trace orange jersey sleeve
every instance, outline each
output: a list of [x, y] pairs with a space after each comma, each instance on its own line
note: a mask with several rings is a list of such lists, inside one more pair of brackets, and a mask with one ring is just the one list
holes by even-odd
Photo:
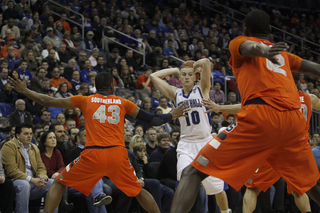
[[303, 59], [296, 55], [289, 53], [287, 53], [290, 65], [291, 71], [294, 72], [298, 72], [301, 66], [302, 61]]
[[297, 70], [299, 66], [299, 62], [294, 62], [292, 61], [294, 57], [290, 56], [285, 52], [277, 55], [280, 65], [274, 64], [268, 59], [263, 57], [245, 57], [240, 54], [239, 48], [242, 43], [248, 40], [255, 42], [264, 44], [270, 46], [274, 45], [272, 43], [266, 40], [253, 37], [238, 36], [230, 42], [229, 48], [231, 55], [229, 62], [230, 66], [233, 68], [234, 75], [238, 83], [239, 90], [242, 98], [242, 106], [249, 100], [257, 98], [261, 98], [268, 104], [281, 111], [296, 109], [300, 109], [300, 103], [295, 84], [293, 79], [291, 67], [295, 70]]
[[70, 98], [73, 105], [73, 108], [79, 108], [83, 114], [84, 114], [84, 113], [86, 110], [86, 106], [87, 102], [86, 101], [87, 97], [85, 96], [77, 95], [75, 96], [71, 96]]
[[134, 111], [137, 107], [137, 105], [126, 99], [123, 99], [125, 104], [126, 114], [130, 115], [131, 116]]

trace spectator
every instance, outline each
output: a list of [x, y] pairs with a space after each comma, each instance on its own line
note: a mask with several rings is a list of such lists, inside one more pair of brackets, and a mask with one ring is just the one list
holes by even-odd
[[72, 32], [71, 39], [76, 45], [77, 46], [81, 45], [81, 41], [82, 41], [81, 35], [77, 26], [75, 26], [72, 28]]
[[64, 98], [74, 96], [69, 92], [68, 91], [69, 84], [72, 85], [68, 82], [61, 82], [59, 85], [58, 90], [55, 94], [54, 97], [59, 98]]
[[[40, 198], [46, 194], [53, 183], [53, 179], [48, 179], [46, 169], [42, 161], [40, 156], [40, 152], [37, 146], [31, 143], [32, 135], [32, 128], [31, 124], [23, 124], [16, 127], [15, 138], [5, 144], [1, 150], [3, 163], [5, 168], [6, 173], [8, 178], [13, 179], [13, 185], [16, 192], [16, 200], [20, 201], [16, 203], [15, 212], [25, 212], [28, 208], [30, 198], [31, 199], [36, 199]], [[57, 209], [53, 212], [58, 212]], [[20, 155], [22, 151], [23, 155]]]
[[7, 38], [7, 44], [4, 46], [3, 47], [1, 50], [1, 57], [3, 57], [3, 58], [7, 56], [8, 56], [8, 51], [6, 50], [10, 47], [13, 47], [14, 49], [14, 55], [19, 57], [21, 60], [21, 55], [19, 50], [13, 46], [14, 44], [15, 38], [11, 36], [10, 36], [8, 37]]
[[87, 52], [92, 52], [93, 49], [98, 47], [97, 46], [97, 45], [95, 41], [93, 40], [94, 34], [92, 31], [88, 31], [86, 37], [82, 42], [81, 44], [82, 50], [89, 51]]
[[235, 116], [232, 114], [230, 114], [226, 116], [226, 121], [231, 125], [235, 123]]
[[42, 46], [40, 45], [34, 45], [35, 40], [29, 37], [27, 40], [27, 43], [25, 47], [22, 51], [21, 54], [24, 59], [26, 59], [25, 56], [26, 58], [26, 53], [31, 50], [33, 52], [34, 56], [37, 61], [41, 61], [42, 59], [41, 54], [39, 50], [39, 46]]
[[79, 70], [83, 70], [84, 68], [85, 62], [87, 59], [87, 55], [85, 51], [80, 51], [79, 54], [79, 58], [77, 62], [78, 66], [79, 66]]
[[114, 87], [117, 88], [124, 88], [124, 84], [122, 80], [119, 75], [118, 70], [116, 67], [112, 67], [114, 68], [111, 68], [111, 73], [113, 77], [114, 81], [113, 80], [114, 84]]
[[47, 35], [43, 38], [43, 42], [52, 41], [54, 46], [57, 48], [59, 48], [59, 47], [62, 42], [62, 41], [59, 37], [54, 34], [53, 29], [52, 27], [47, 27], [47, 30], [46, 28]]
[[161, 94], [159, 90], [157, 89], [156, 89], [152, 91], [152, 95], [151, 100], [152, 110], [154, 111], [159, 105], [159, 101]]
[[67, 130], [69, 130], [76, 127], [76, 121], [73, 119], [70, 119], [66, 120], [66, 126]]
[[4, 86], [3, 90], [0, 93], [0, 103], [1, 108], [0, 113], [1, 118], [2, 116], [6, 117], [13, 112], [13, 107], [14, 109], [15, 102], [18, 98], [18, 97], [17, 93], [13, 90], [11, 85], [10, 83], [6, 83]]
[[167, 134], [160, 134], [157, 138], [158, 145], [157, 149], [153, 151], [150, 155], [150, 162], [161, 162], [166, 152], [170, 147], [170, 136]]
[[135, 62], [136, 63], [133, 57], [133, 51], [131, 49], [127, 49], [126, 54], [125, 52], [125, 56], [120, 60], [125, 59], [126, 61], [126, 65], [131, 66], [129, 65], [134, 66], [135, 66]]
[[105, 63], [103, 56], [98, 56], [97, 59], [97, 65], [93, 68], [96, 69], [99, 73], [102, 72], [108, 72], [108, 68]]
[[168, 83], [172, 86], [174, 86], [178, 88], [182, 88], [183, 87], [182, 82], [181, 82], [178, 74], [173, 74]]
[[71, 29], [69, 24], [66, 20], [67, 18], [67, 14], [64, 12], [62, 12], [61, 17], [61, 19], [55, 22], [55, 24], [60, 23], [61, 23], [64, 29], [64, 31], [69, 31], [70, 33]]
[[25, 101], [21, 99], [17, 99], [19, 100], [16, 100], [15, 105], [16, 110], [11, 114], [9, 115], [9, 119], [10, 125], [15, 126], [17, 126], [25, 123], [31, 125], [32, 123], [32, 116], [29, 112], [25, 110], [26, 106]]
[[236, 101], [236, 93], [232, 92], [229, 92], [228, 95], [228, 100], [223, 104], [228, 105], [238, 104], [239, 102]]
[[94, 48], [93, 50], [92, 48], [92, 52], [91, 55], [88, 60], [90, 60], [92, 66], [95, 67], [97, 64], [97, 58], [99, 54], [99, 50], [98, 48]]
[[130, 131], [125, 130], [124, 137], [125, 146], [128, 150], [129, 149], [129, 145], [132, 138], [132, 132]]
[[124, 33], [127, 35], [121, 35], [119, 39], [119, 42], [123, 44], [132, 48], [136, 48], [138, 46], [138, 42], [129, 37], [132, 37], [136, 39], [137, 39], [136, 35], [132, 33], [132, 27], [129, 25], [127, 25], [124, 30]]
[[13, 19], [16, 24], [18, 24], [20, 20], [19, 21], [20, 17], [19, 13], [15, 10], [14, 9], [14, 2], [10, 0], [7, 4], [8, 8], [3, 12], [3, 20], [6, 20]]
[[148, 42], [149, 44], [152, 48], [153, 50], [155, 47], [159, 47], [161, 46], [161, 42], [160, 41], [157, 37], [156, 32], [155, 30], [150, 30], [149, 33]]
[[54, 132], [56, 136], [57, 142], [57, 146], [56, 146], [58, 150], [59, 150], [61, 154], [63, 159], [63, 163], [66, 165], [68, 165], [71, 160], [70, 155], [65, 146], [64, 141], [66, 136], [65, 134], [65, 130], [63, 124], [57, 123], [55, 124], [51, 124], [49, 130]]
[[110, 68], [113, 67], [119, 67], [119, 64], [118, 64], [121, 58], [121, 56], [119, 54], [119, 49], [117, 48], [113, 48], [111, 52], [111, 54], [108, 58], [107, 61], [106, 66]]
[[[38, 31], [38, 25], [34, 24], [31, 27], [31, 33], [30, 38], [34, 39], [34, 40], [36, 44], [41, 44], [39, 45], [43, 46], [43, 40], [39, 32]], [[39, 25], [40, 27], [40, 24]]]
[[14, 48], [15, 47], [12, 46], [8, 47], [7, 52], [8, 53], [7, 57], [4, 58], [8, 61], [8, 69], [12, 70], [17, 68], [19, 65], [21, 61], [21, 58], [19, 56], [15, 56]]
[[96, 70], [92, 68], [90, 60], [86, 60], [85, 63], [83, 71], [82, 69], [80, 73], [81, 79], [81, 81], [86, 83], [90, 83], [89, 74], [92, 71], [96, 72], [97, 74], [100, 73]]
[[68, 62], [72, 57], [72, 55], [66, 47], [67, 46], [63, 43], [61, 43], [59, 47], [58, 55], [59, 55], [61, 65], [66, 65]]
[[57, 88], [58, 88], [61, 83], [64, 82], [67, 84], [67, 89], [70, 90], [72, 89], [72, 84], [65, 79], [60, 77], [60, 73], [59, 68], [55, 67], [52, 72], [52, 76], [53, 76], [50, 80], [51, 86]]
[[146, 132], [147, 141], [146, 148], [147, 154], [150, 156], [152, 152], [158, 148], [157, 141], [157, 137], [156, 130], [153, 128], [149, 128]]
[[159, 102], [159, 106], [157, 108], [161, 109], [163, 113], [163, 114], [168, 113], [172, 110], [171, 107], [168, 107], [168, 102], [167, 98], [163, 96], [164, 97], [160, 97]]
[[135, 85], [130, 73], [129, 68], [127, 65], [123, 65], [125, 66], [122, 66], [121, 77], [123, 81], [125, 89], [126, 88], [130, 88], [128, 89], [134, 90]]
[[219, 129], [222, 127], [221, 123], [219, 121], [219, 114], [213, 112], [211, 115], [212, 125], [212, 131], [210, 132], [218, 134]]
[[64, 69], [64, 74], [66, 78], [68, 81], [72, 79], [71, 78], [73, 71], [77, 70], [81, 69], [80, 68], [75, 59], [73, 58], [71, 58], [68, 62], [68, 67], [67, 65]]
[[[9, 134], [6, 138], [6, 139], [1, 142], [0, 149], [1, 150], [1, 149], [5, 143], [9, 141], [15, 137], [15, 129], [16, 127], [12, 125], [10, 125], [9, 128]], [[2, 162], [1, 161], [0, 167], [2, 166]], [[1, 157], [0, 160], [2, 161]], [[1, 152], [0, 153], [1, 155]]]
[[72, 74], [71, 81], [70, 81], [72, 85], [72, 90], [71, 90], [73, 94], [76, 94], [79, 89], [81, 84], [80, 79], [80, 72], [78, 70], [74, 70]]
[[69, 139], [65, 144], [66, 149], [69, 151], [73, 148], [77, 146], [78, 146], [78, 139], [77, 141], [76, 136], [79, 131], [79, 129], [77, 128], [72, 128], [68, 131], [69, 133]]
[[136, 88], [139, 89], [144, 89], [148, 91], [150, 94], [151, 92], [152, 87], [153, 89], [153, 83], [150, 78], [150, 76], [153, 72], [153, 68], [152, 67], [148, 67], [145, 74], [139, 76], [136, 83]]
[[30, 70], [27, 69], [27, 62], [26, 60], [22, 60], [20, 63], [20, 65], [18, 69], [15, 69], [19, 72], [20, 76], [20, 79], [26, 78], [25, 79], [28, 83], [32, 78], [32, 72], [31, 74]]
[[53, 49], [52, 48], [49, 52], [49, 55], [43, 60], [47, 62], [49, 66], [47, 70], [48, 72], [48, 76], [51, 76], [51, 74], [54, 68], [58, 67], [59, 65], [59, 61], [56, 56], [56, 51]]
[[1, 92], [4, 88], [4, 86], [8, 81], [8, 70], [9, 69], [5, 68], [0, 67], [0, 90]]
[[71, 40], [71, 33], [70, 31], [66, 31], [64, 34], [64, 38], [63, 36], [64, 39], [62, 41], [65, 45], [73, 50], [76, 50], [74, 49], [78, 46], [74, 43], [75, 42]]
[[[44, 59], [48, 56], [49, 56], [49, 51], [54, 48], [54, 43], [50, 40], [46, 42], [46, 49], [43, 50], [41, 54]], [[56, 51], [55, 55], [58, 61], [59, 60], [60, 60], [58, 53]]]
[[211, 89], [209, 93], [210, 98], [213, 102], [217, 103], [222, 104], [225, 102], [225, 97], [224, 93], [221, 89], [221, 85], [222, 86], [220, 82], [216, 81], [214, 83], [214, 89]]
[[16, 26], [14, 26], [14, 19], [10, 18], [8, 21], [7, 25], [3, 26], [1, 30], [1, 34], [2, 38], [5, 38], [6, 37], [5, 33], [9, 28], [11, 31], [11, 36], [15, 38], [18, 42], [20, 39], [20, 29]]
[[[35, 59], [34, 54], [32, 50], [29, 50], [26, 54], [25, 58], [23, 59], [27, 61], [27, 69], [31, 71], [32, 72], [36, 72], [39, 66], [39, 64]], [[40, 57], [42, 58], [41, 55]]]
[[179, 57], [179, 56], [176, 51], [176, 50], [173, 45], [173, 40], [169, 39], [168, 42], [168, 47], [164, 49], [164, 55], [168, 56], [172, 56]]

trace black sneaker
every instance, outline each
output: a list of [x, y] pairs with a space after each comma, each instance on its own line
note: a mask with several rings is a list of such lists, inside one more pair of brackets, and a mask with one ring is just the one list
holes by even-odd
[[102, 194], [98, 195], [95, 199], [93, 204], [95, 207], [99, 207], [105, 205], [109, 205], [112, 201], [112, 197], [108, 195], [107, 197], [105, 194]]

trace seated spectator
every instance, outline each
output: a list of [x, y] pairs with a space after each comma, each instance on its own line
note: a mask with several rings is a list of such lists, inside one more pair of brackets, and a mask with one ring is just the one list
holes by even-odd
[[70, 119], [66, 120], [66, 126], [67, 130], [69, 130], [76, 127], [76, 121], [74, 119], [68, 118]]
[[61, 65], [66, 65], [71, 58], [73, 57], [71, 53], [66, 47], [67, 46], [63, 43], [61, 43], [59, 47], [58, 55], [59, 55]]
[[90, 52], [92, 52], [93, 49], [98, 47], [97, 46], [97, 45], [95, 41], [93, 40], [94, 34], [92, 31], [88, 31], [86, 37], [82, 42], [81, 46], [83, 51], [84, 50]]
[[[51, 40], [50, 40], [46, 42], [46, 49], [44, 49], [41, 53], [41, 54], [43, 58], [44, 59], [49, 56], [49, 52], [52, 48], [53, 50], [54, 44]], [[58, 61], [59, 60], [60, 60], [58, 52], [56, 52], [55, 55]]]
[[173, 40], [169, 39], [168, 42], [168, 47], [164, 49], [164, 55], [168, 56], [172, 56], [179, 57], [179, 55], [177, 53], [175, 48], [173, 44]]
[[4, 86], [8, 81], [8, 70], [9, 69], [5, 68], [0, 67], [0, 90], [1, 92], [4, 88]]
[[79, 22], [80, 25], [84, 25], [85, 27], [85, 32], [91, 31], [93, 30], [92, 28], [92, 24], [88, 14], [86, 12], [84, 15], [84, 23], [81, 19]]
[[71, 79], [71, 78], [73, 71], [78, 70], [78, 72], [80, 68], [77, 63], [75, 59], [73, 58], [72, 58], [68, 61], [68, 65], [64, 68], [64, 73], [65, 77], [69, 82]]
[[64, 31], [69, 31], [70, 33], [71, 29], [69, 24], [66, 20], [67, 18], [67, 14], [64, 12], [62, 12], [61, 15], [61, 19], [55, 22], [55, 24], [60, 23], [61, 23], [64, 29]]
[[18, 24], [20, 20], [19, 21], [20, 17], [19, 13], [15, 10], [14, 9], [14, 1], [11, 1], [11, 0], [7, 2], [7, 8], [3, 13], [3, 20], [6, 20], [13, 19], [16, 24]]
[[20, 3], [16, 4], [14, 8], [14, 10], [16, 10], [19, 14], [23, 13], [24, 9], [24, 8], [26, 5], [31, 12], [31, 8], [28, 6], [27, 1], [28, 0], [21, 0]]
[[157, 108], [161, 109], [163, 112], [163, 114], [168, 113], [172, 110], [171, 107], [168, 107], [168, 102], [167, 98], [163, 96], [164, 97], [160, 97], [159, 102], [159, 106]]
[[15, 49], [14, 50], [14, 54], [15, 56], [19, 56], [21, 59], [21, 56], [20, 51], [16, 48], [14, 48], [14, 47], [14, 43], [15, 41], [14, 37], [10, 36], [8, 37], [7, 38], [7, 43], [6, 45], [2, 47], [1, 52], [1, 57], [5, 57], [8, 56], [8, 48], [11, 47]]
[[149, 35], [148, 42], [149, 44], [152, 48], [153, 49], [156, 47], [160, 47], [162, 46], [161, 43], [156, 34], [156, 31], [155, 30], [151, 30], [149, 31]]
[[64, 82], [67, 84], [67, 90], [71, 90], [72, 88], [72, 84], [65, 79], [60, 77], [60, 73], [59, 68], [55, 67], [52, 72], [52, 76], [53, 76], [50, 80], [51, 86], [57, 88], [58, 88], [61, 83]]
[[5, 60], [8, 61], [8, 69], [12, 70], [17, 68], [19, 65], [21, 61], [21, 58], [20, 57], [15, 55], [14, 51], [14, 47], [12, 46], [11, 46], [7, 48], [7, 56], [3, 59], [7, 59]]
[[221, 89], [221, 83], [219, 81], [215, 81], [214, 83], [213, 90], [212, 88], [209, 92], [209, 95], [211, 100], [216, 103], [223, 104], [225, 101], [225, 97], [224, 93]]
[[77, 62], [77, 63], [79, 67], [80, 72], [83, 68], [84, 70], [84, 66], [86, 59], [87, 61], [87, 55], [85, 51], [80, 51], [79, 54], [79, 58]]
[[48, 76], [51, 76], [51, 72], [52, 72], [54, 68], [59, 66], [59, 61], [56, 56], [56, 51], [53, 49], [52, 49], [49, 51], [49, 55], [43, 60], [47, 62], [49, 66], [47, 70], [48, 72]]
[[40, 33], [38, 32], [38, 28], [40, 25], [39, 21], [38, 23], [37, 21], [38, 25], [37, 24], [33, 24], [31, 27], [31, 33], [30, 38], [34, 39], [35, 43], [41, 45], [39, 46], [43, 46], [43, 40]]
[[[132, 138], [132, 132], [131, 131], [125, 130], [124, 137], [125, 146], [128, 150], [129, 149], [129, 145]], [[1, 150], [1, 146], [0, 148]]]
[[90, 60], [86, 60], [85, 63], [83, 71], [82, 69], [80, 73], [81, 79], [81, 81], [86, 83], [90, 83], [89, 74], [92, 70], [93, 71], [97, 73], [98, 73], [98, 71], [92, 68]]
[[91, 95], [91, 93], [89, 89], [89, 84], [87, 83], [82, 83], [80, 86], [79, 91], [78, 89], [77, 95], [80, 95], [87, 96]]
[[150, 78], [150, 76], [153, 72], [153, 68], [152, 67], [148, 67], [145, 74], [139, 76], [136, 83], [136, 88], [139, 89], [144, 89], [148, 91], [150, 94], [151, 92], [152, 87], [153, 89], [153, 83]]
[[146, 144], [142, 136], [138, 135], [133, 135], [135, 136], [131, 137], [131, 139], [128, 145], [128, 149], [132, 151], [133, 151], [133, 147], [139, 143]]
[[79, 131], [79, 129], [77, 128], [72, 128], [68, 130], [69, 135], [69, 139], [66, 143], [65, 141], [65, 146], [68, 151], [69, 151], [73, 148], [77, 146], [78, 146], [78, 142], [76, 138], [77, 138], [76, 136]]
[[[1, 149], [5, 143], [9, 141], [15, 137], [15, 129], [16, 127], [12, 125], [10, 125], [9, 128], [9, 134], [6, 138], [6, 139], [1, 142], [0, 149], [1, 150]], [[1, 162], [0, 166], [1, 168], [2, 164]], [[1, 157], [0, 160], [2, 160]], [[1, 155], [1, 152], [0, 153]]]
[[47, 33], [47, 35], [43, 38], [43, 42], [52, 41], [54, 46], [57, 48], [59, 48], [59, 47], [62, 42], [62, 41], [59, 37], [55, 35], [52, 27], [47, 27], [46, 31]]
[[118, 69], [116, 67], [112, 67], [114, 68], [111, 68], [111, 74], [113, 77], [114, 87], [117, 88], [124, 88], [124, 84], [122, 80], [119, 75]]
[[20, 79], [26, 78], [25, 79], [28, 83], [32, 78], [32, 72], [31, 74], [30, 70], [27, 69], [27, 62], [26, 60], [22, 60], [20, 63], [20, 65], [18, 69], [15, 69], [19, 72], [20, 76]]
[[15, 103], [15, 109], [16, 109], [13, 113], [9, 115], [9, 119], [10, 125], [14, 126], [18, 126], [18, 125], [26, 123], [27, 124], [32, 124], [32, 116], [29, 112], [25, 110], [26, 106], [25, 101], [21, 99], [17, 99]]
[[133, 51], [131, 49], [127, 49], [127, 50], [124, 57], [121, 59], [125, 59], [126, 61], [126, 65], [131, 66], [135, 66], [136, 63], [133, 57]]
[[30, 80], [30, 88], [34, 91], [38, 92], [42, 92], [43, 88], [42, 89], [42, 84], [41, 84], [43, 79], [46, 76], [47, 72], [44, 68], [39, 68], [41, 69], [38, 69], [36, 73], [36, 77], [35, 77]]
[[98, 48], [94, 48], [93, 50], [92, 48], [92, 53], [88, 60], [90, 60], [92, 66], [95, 67], [97, 64], [97, 59], [99, 54], [99, 50]]
[[152, 105], [151, 109], [154, 111], [159, 105], [159, 101], [161, 94], [159, 90], [157, 89], [156, 89], [152, 91], [151, 104]]
[[69, 91], [68, 93], [68, 89], [70, 82], [69, 84], [66, 82], [61, 82], [58, 87], [58, 91], [55, 93], [54, 97], [59, 98], [64, 98], [73, 96]]
[[229, 92], [228, 95], [228, 100], [223, 104], [228, 105], [238, 104], [240, 102], [237, 102], [236, 97], [236, 93], [232, 92]]
[[157, 141], [157, 134], [155, 129], [153, 128], [149, 128], [146, 132], [147, 141], [146, 148], [147, 154], [150, 156], [152, 152], [158, 148]]
[[129, 25], [127, 25], [124, 30], [124, 33], [127, 35], [121, 35], [119, 39], [119, 42], [126, 45], [127, 46], [131, 47], [132, 48], [136, 48], [138, 46], [138, 42], [130, 38], [131, 37], [135, 38], [136, 40], [137, 38], [132, 32], [132, 27]]
[[76, 45], [77, 46], [81, 45], [82, 39], [81, 35], [77, 26], [73, 26], [72, 28], [72, 32], [71, 39]]
[[212, 131], [210, 132], [218, 134], [219, 129], [222, 127], [220, 122], [219, 121], [219, 116], [220, 118], [219, 114], [213, 112], [211, 115], [212, 125]]
[[123, 65], [125, 66], [122, 66], [121, 75], [122, 81], [123, 79], [124, 87], [126, 88], [130, 88], [128, 89], [134, 90], [135, 84], [133, 80], [128, 66], [127, 65]]
[[76, 46], [77, 47], [75, 43], [71, 40], [71, 33], [70, 31], [66, 31], [64, 34], [64, 38], [63, 36], [64, 39], [62, 41], [67, 47], [73, 49], [71, 50], [75, 50]]
[[105, 63], [104, 58], [102, 56], [98, 56], [97, 59], [97, 65], [93, 68], [96, 69], [99, 73], [102, 72], [108, 72], [109, 70]]
[[235, 123], [235, 116], [232, 114], [230, 114], [226, 116], [226, 121], [231, 125]]
[[56, 92], [57, 90], [57, 88], [51, 86], [50, 81], [51, 80], [46, 77], [45, 76], [42, 80], [42, 93], [47, 93], [49, 90], [52, 94], [53, 97], [53, 92]]
[[168, 83], [170, 84], [168, 85], [174, 86], [178, 88], [182, 88], [183, 87], [182, 82], [181, 82], [178, 74], [173, 74], [175, 75], [172, 75]]
[[119, 64], [121, 57], [119, 54], [119, 49], [117, 48], [113, 48], [110, 55], [107, 60], [106, 66], [110, 68], [113, 67], [117, 67], [118, 69], [119, 65]]
[[65, 146], [64, 141], [66, 136], [65, 134], [65, 130], [63, 124], [57, 123], [53, 124], [51, 124], [49, 130], [54, 132], [56, 136], [57, 142], [57, 148], [60, 152], [62, 156], [64, 165], [68, 165], [71, 161], [70, 154], [67, 150]]
[[97, 91], [95, 85], [95, 79], [97, 75], [97, 73], [93, 71], [92, 70], [89, 74], [90, 83], [89, 84], [89, 89], [92, 94], [95, 94]]
[[10, 18], [8, 21], [7, 25], [3, 26], [1, 30], [1, 34], [2, 38], [8, 37], [5, 34], [5, 33], [9, 28], [11, 31], [11, 36], [15, 38], [15, 39], [19, 41], [20, 39], [20, 29], [16, 26], [14, 26], [14, 19]]
[[[48, 179], [47, 172], [45, 167], [42, 161], [40, 156], [40, 152], [37, 146], [31, 143], [32, 135], [32, 124], [23, 124], [16, 127], [15, 138], [5, 144], [1, 150], [4, 167], [8, 178], [13, 179], [13, 185], [16, 192], [16, 200], [20, 201], [16, 203], [15, 212], [25, 212], [29, 207], [29, 200], [38, 199], [46, 195], [53, 182], [53, 179]], [[54, 212], [58, 212], [57, 208]], [[22, 151], [23, 155], [20, 155]], [[31, 166], [31, 161], [32, 163], [32, 169]]]
[[163, 157], [166, 152], [170, 147], [170, 136], [167, 134], [160, 134], [157, 138], [158, 145], [157, 149], [153, 151], [150, 155], [150, 162], [161, 162], [163, 158]]
[[71, 90], [73, 94], [76, 94], [79, 89], [81, 84], [80, 77], [80, 71], [76, 70], [74, 70], [72, 74], [71, 81], [70, 81], [72, 85], [72, 90]]
[[[37, 60], [36, 60], [34, 56], [34, 52], [31, 50], [29, 50], [26, 54], [24, 58], [24, 60], [28, 61], [27, 62], [27, 69], [33, 72], [36, 72], [39, 66], [39, 64]], [[40, 58], [42, 58], [41, 55]]]
[[51, 112], [47, 109], [43, 110], [42, 110], [40, 114], [40, 117], [37, 118], [37, 116], [34, 120], [34, 124], [40, 123], [42, 126], [47, 125], [51, 125], [52, 121], [51, 123]]

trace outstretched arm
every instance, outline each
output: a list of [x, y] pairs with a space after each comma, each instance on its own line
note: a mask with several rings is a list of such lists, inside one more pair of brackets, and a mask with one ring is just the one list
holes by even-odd
[[313, 76], [319, 78], [320, 78], [320, 64], [307, 60], [304, 59], [301, 64], [301, 66], [299, 70], [299, 72], [304, 74]]
[[47, 95], [41, 94], [33, 91], [27, 88], [26, 82], [24, 78], [22, 82], [20, 79], [14, 79], [10, 77], [9, 78], [10, 82], [13, 86], [16, 91], [25, 95], [29, 98], [33, 100], [43, 106], [50, 107], [62, 108], [67, 109], [72, 109], [73, 105], [70, 99], [71, 98], [54, 98]]
[[152, 81], [155, 85], [160, 91], [162, 93], [167, 97], [174, 101], [175, 97], [175, 93], [177, 89], [176, 87], [170, 85], [166, 82], [162, 80], [165, 77], [169, 75], [176, 74], [180, 75], [180, 72], [178, 68], [167, 68], [169, 69], [164, 69], [154, 73], [150, 75]]
[[195, 62], [193, 66], [194, 70], [195, 70], [200, 67], [201, 68], [202, 68], [201, 76], [201, 80], [200, 87], [203, 92], [208, 91], [210, 90], [211, 84], [210, 79], [211, 81], [211, 63], [209, 59], [205, 58], [204, 58]]
[[241, 104], [229, 105], [219, 105], [215, 103], [211, 100], [203, 100], [202, 102], [204, 107], [206, 107], [210, 109], [206, 112], [223, 112], [228, 113], [235, 114], [239, 112], [241, 108]]
[[190, 110], [189, 107], [190, 106], [185, 106], [185, 103], [182, 104], [176, 108], [175, 109], [172, 105], [172, 110], [170, 113], [164, 114], [153, 114], [141, 109], [138, 107], [135, 109], [131, 116], [145, 122], [149, 123], [154, 126], [159, 126], [170, 121], [171, 119], [178, 118], [182, 116], [184, 116], [186, 117], [185, 113]]
[[320, 99], [313, 94], [309, 94], [311, 101], [311, 105], [312, 109], [319, 110], [320, 110]]

